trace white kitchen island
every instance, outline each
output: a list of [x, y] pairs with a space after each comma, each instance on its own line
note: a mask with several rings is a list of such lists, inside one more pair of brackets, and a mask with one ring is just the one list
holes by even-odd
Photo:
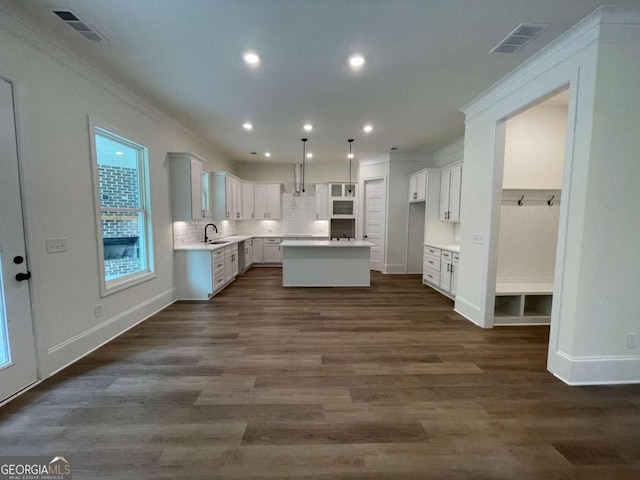
[[280, 245], [282, 250], [283, 264], [283, 287], [337, 287], [370, 286], [370, 248], [373, 244], [367, 241], [349, 241], [285, 240]]

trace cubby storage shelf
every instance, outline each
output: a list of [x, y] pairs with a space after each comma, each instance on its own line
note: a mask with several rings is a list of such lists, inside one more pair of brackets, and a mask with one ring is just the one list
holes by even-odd
[[549, 324], [551, 315], [553, 284], [545, 283], [501, 283], [496, 285], [496, 292], [494, 312], [494, 325], [516, 325]]

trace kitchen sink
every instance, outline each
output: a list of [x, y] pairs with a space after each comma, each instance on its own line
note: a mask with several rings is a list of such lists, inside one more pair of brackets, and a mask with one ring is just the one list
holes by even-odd
[[229, 241], [213, 241], [211, 242], [207, 242], [208, 244], [212, 244], [214, 245], [230, 243]]

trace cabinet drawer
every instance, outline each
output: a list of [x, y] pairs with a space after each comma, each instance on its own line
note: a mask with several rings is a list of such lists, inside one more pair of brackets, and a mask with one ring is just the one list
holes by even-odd
[[280, 239], [282, 238], [264, 238], [263, 240], [263, 244], [280, 244], [282, 240]]
[[423, 265], [425, 269], [430, 269], [439, 272], [440, 270], [441, 263], [440, 258], [437, 258], [430, 255], [426, 255], [424, 258], [424, 262]]
[[223, 258], [224, 256], [224, 249], [222, 248], [219, 249], [212, 252], [212, 262], [216, 263], [215, 262]]
[[239, 245], [235, 244], [231, 246], [225, 247], [224, 252], [225, 255], [228, 255], [237, 254], [238, 250], [238, 246]]
[[424, 250], [425, 255], [431, 255], [440, 258], [441, 254], [441, 250], [433, 247], [427, 246], [426, 247], [425, 245]]
[[453, 253], [453, 263], [454, 265], [458, 265], [459, 261], [459, 253]]
[[423, 280], [426, 282], [439, 286], [440, 282], [440, 273], [432, 270], [430, 269], [425, 269], [423, 273]]
[[451, 260], [452, 258], [453, 253], [449, 251], [445, 250], [442, 250], [441, 253], [441, 258], [444, 259]]
[[224, 274], [219, 274], [221, 275], [214, 275], [213, 280], [213, 288], [214, 292], [215, 292], [221, 289], [225, 284], [225, 278]]
[[223, 272], [225, 264], [224, 259], [224, 258], [219, 259], [219, 260], [212, 262], [212, 270], [215, 276], [218, 272]]
[[251, 247], [253, 244], [253, 239], [247, 239], [249, 240], [245, 240], [244, 245], [245, 243], [245, 247], [250, 245]]

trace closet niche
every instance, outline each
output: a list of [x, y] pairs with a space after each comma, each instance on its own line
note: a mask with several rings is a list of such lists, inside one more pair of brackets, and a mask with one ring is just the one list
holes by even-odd
[[503, 183], [497, 267], [494, 325], [546, 324], [550, 322], [557, 242], [562, 179], [565, 151], [569, 94], [566, 90], [507, 120], [505, 138]]

